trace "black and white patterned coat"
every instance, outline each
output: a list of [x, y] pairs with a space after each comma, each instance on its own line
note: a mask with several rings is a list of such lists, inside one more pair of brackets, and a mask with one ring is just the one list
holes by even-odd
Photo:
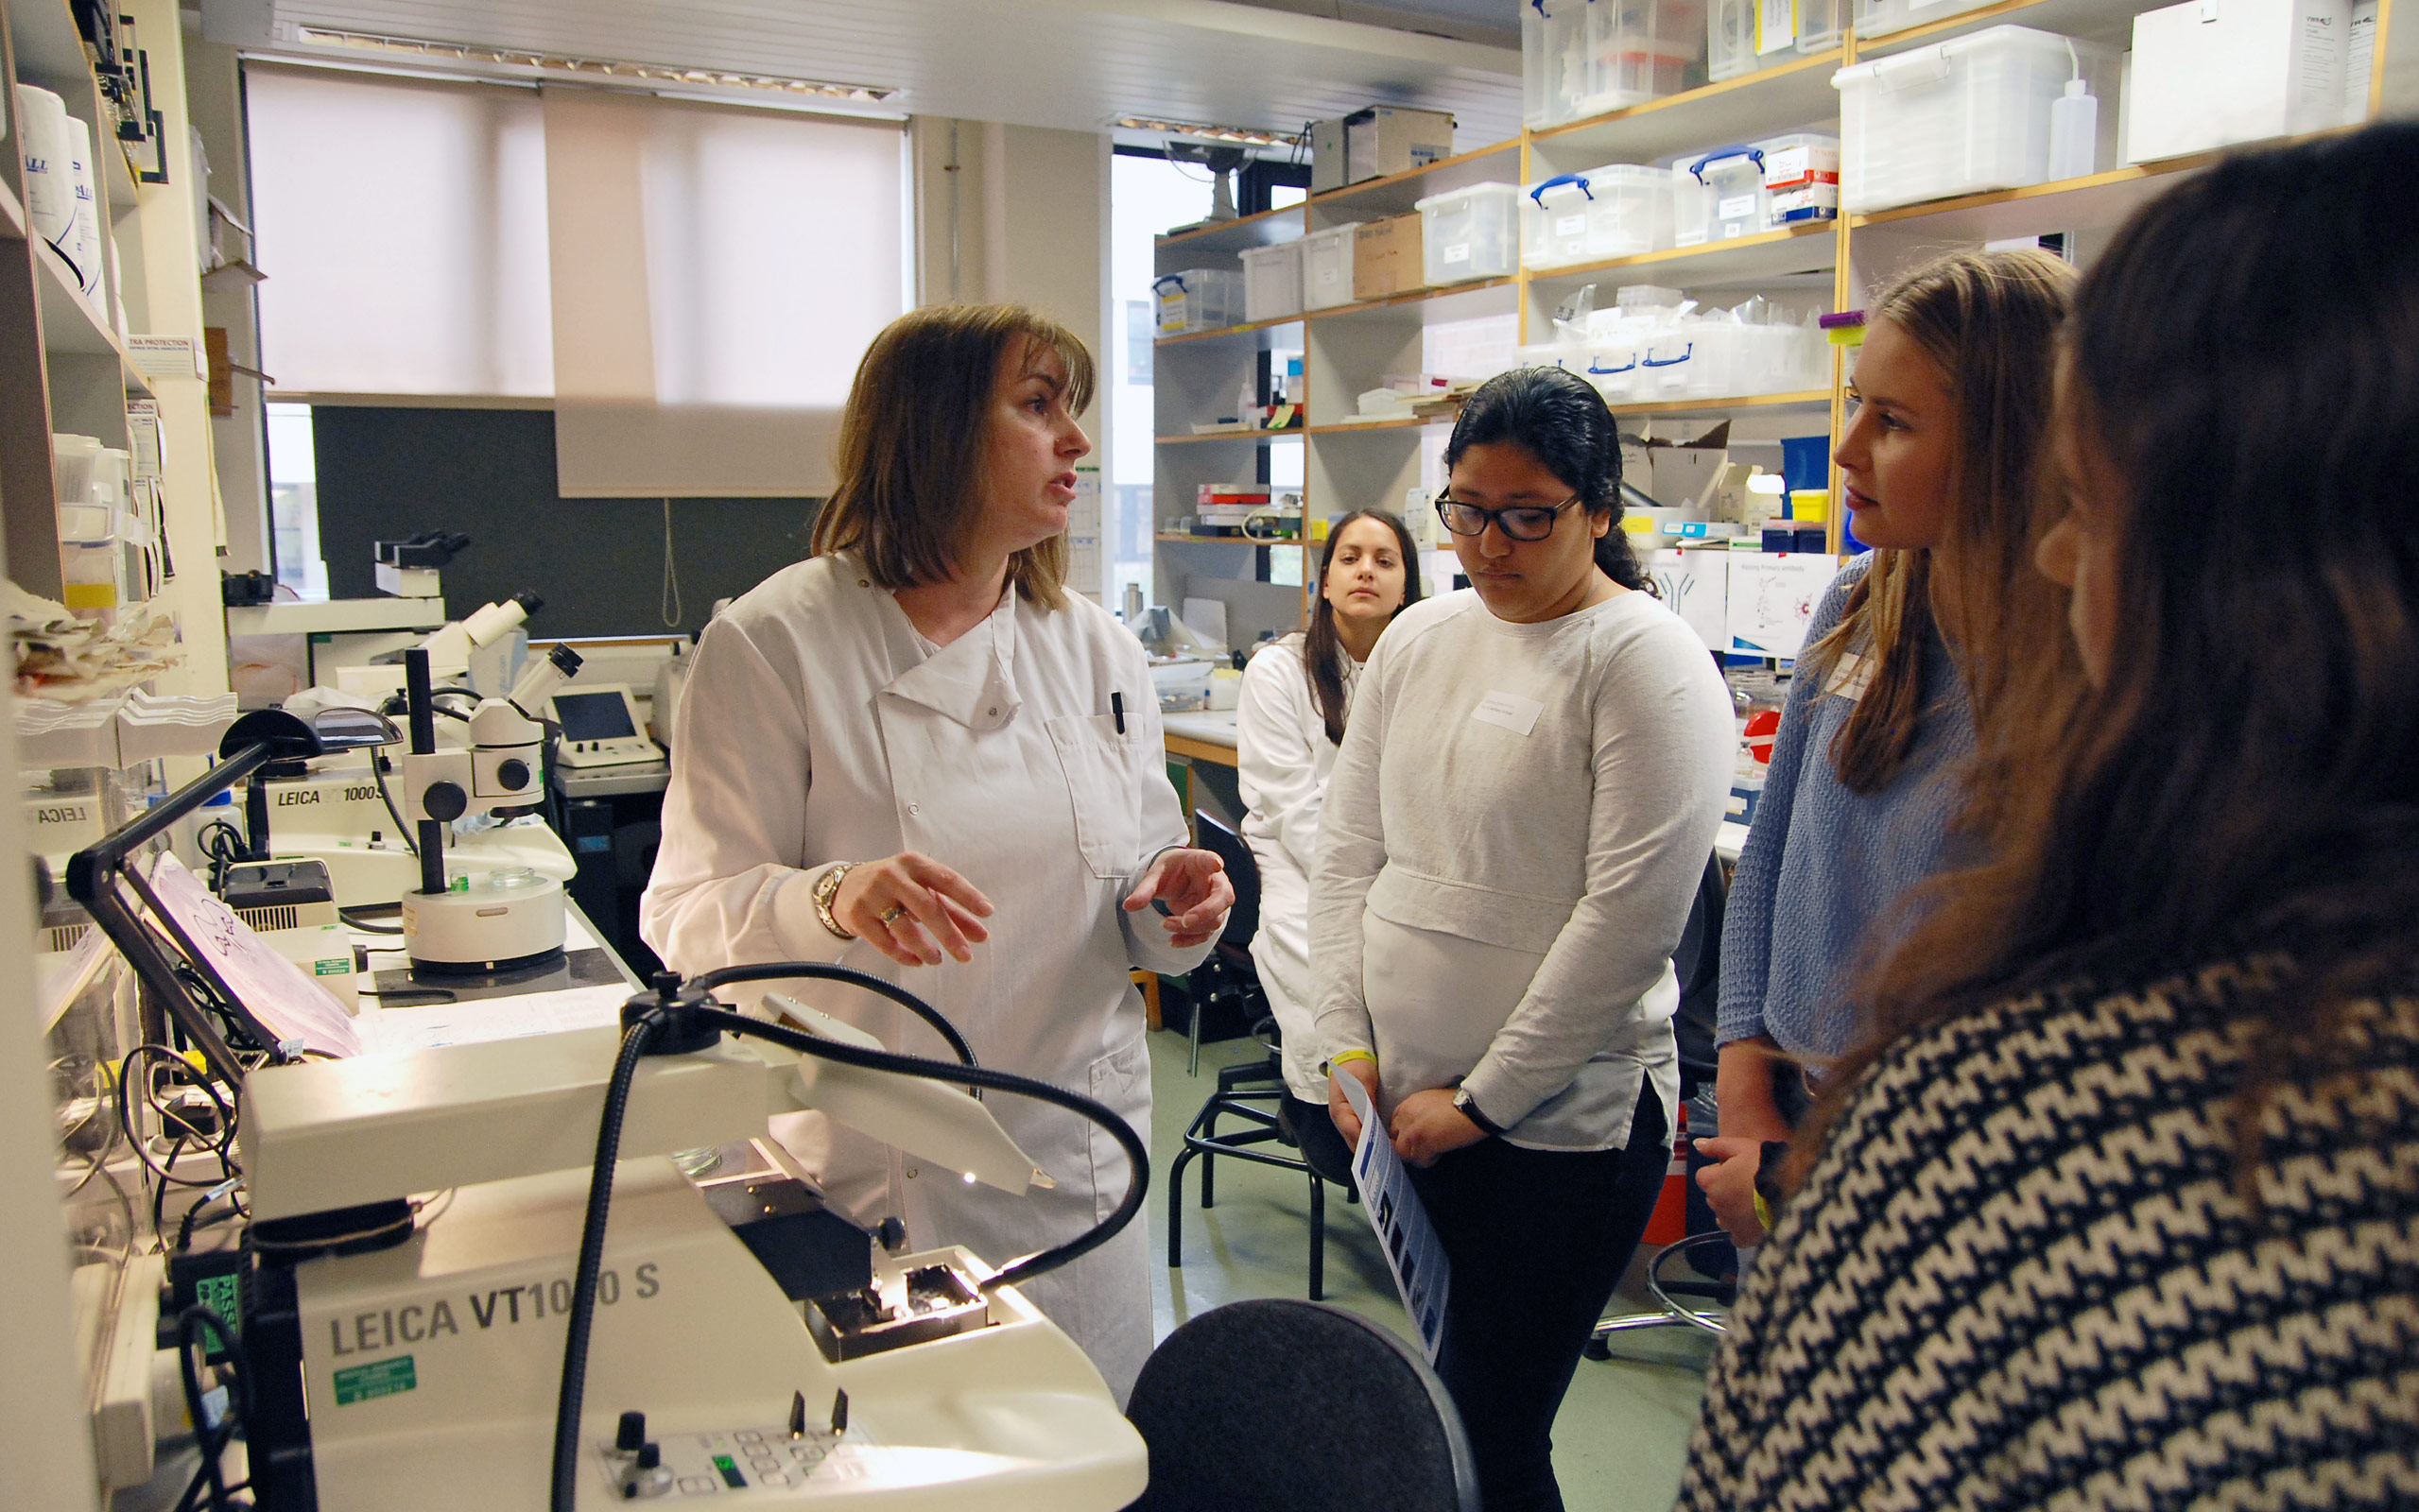
[[2237, 1197], [2230, 1105], [2246, 1051], [2239, 996], [2271, 981], [2256, 971], [2224, 967], [2127, 992], [2067, 991], [2014, 1002], [1911, 1038], [1878, 1063], [1756, 1262], [1712, 1376], [1679, 1501], [1684, 1509], [2150, 1509], [2419, 1507], [2419, 993], [2354, 1006], [2362, 1074], [2327, 1083], [2288, 1082], [2267, 1105], [2255, 1208]]

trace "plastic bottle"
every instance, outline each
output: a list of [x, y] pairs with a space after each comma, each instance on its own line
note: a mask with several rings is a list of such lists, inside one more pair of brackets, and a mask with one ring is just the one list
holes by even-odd
[[2098, 100], [2087, 92], [2087, 81], [2078, 76], [2067, 80], [2063, 96], [2050, 103], [2048, 174], [2050, 180], [2085, 177], [2096, 171]]

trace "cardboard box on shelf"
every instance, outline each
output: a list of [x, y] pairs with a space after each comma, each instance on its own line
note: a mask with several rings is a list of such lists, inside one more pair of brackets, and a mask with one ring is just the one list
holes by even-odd
[[1359, 225], [1355, 243], [1355, 293], [1356, 299], [1379, 298], [1423, 287], [1422, 215], [1414, 212]]
[[1374, 105], [1345, 116], [1347, 183], [1408, 172], [1453, 155], [1454, 118], [1449, 113]]

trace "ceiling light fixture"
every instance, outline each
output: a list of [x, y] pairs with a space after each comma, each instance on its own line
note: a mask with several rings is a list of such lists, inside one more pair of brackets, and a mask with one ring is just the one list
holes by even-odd
[[1114, 129], [1164, 133], [1173, 136], [1250, 146], [1288, 147], [1300, 146], [1305, 140], [1298, 134], [1228, 126], [1178, 122], [1134, 116], [1122, 116], [1109, 123]]
[[705, 68], [579, 58], [530, 51], [300, 26], [295, 39], [308, 44], [402, 54], [434, 60], [480, 62], [527, 68], [574, 77], [638, 80], [691, 87], [734, 88], [873, 103], [888, 102], [901, 92], [894, 87], [814, 80]]

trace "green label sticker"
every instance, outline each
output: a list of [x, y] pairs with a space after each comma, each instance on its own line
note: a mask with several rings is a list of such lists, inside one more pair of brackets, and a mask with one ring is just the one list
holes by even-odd
[[350, 958], [320, 959], [314, 963], [314, 975], [319, 976], [330, 976], [346, 974], [353, 968]]
[[[235, 1333], [240, 1327], [240, 1281], [235, 1273], [199, 1277], [195, 1283], [196, 1299], [215, 1314], [227, 1325], [231, 1334]], [[224, 1356], [214, 1334], [207, 1351], [209, 1358], [216, 1359]]]
[[413, 1356], [406, 1355], [335, 1371], [333, 1377], [337, 1404], [342, 1406], [415, 1390], [417, 1382]]

